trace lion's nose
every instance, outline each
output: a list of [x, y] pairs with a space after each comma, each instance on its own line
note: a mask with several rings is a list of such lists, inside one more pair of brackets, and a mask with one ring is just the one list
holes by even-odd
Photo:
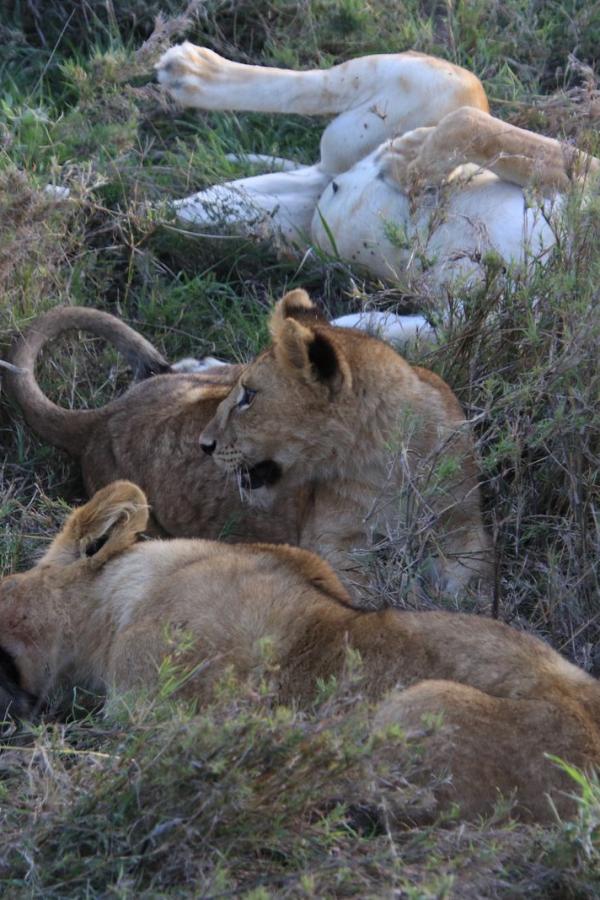
[[201, 448], [207, 455], [211, 456], [216, 448], [216, 441], [214, 440], [210, 442], [201, 441]]

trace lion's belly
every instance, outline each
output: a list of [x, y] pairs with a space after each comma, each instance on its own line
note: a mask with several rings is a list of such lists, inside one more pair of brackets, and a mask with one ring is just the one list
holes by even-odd
[[428, 226], [431, 232], [427, 244], [427, 253], [434, 262], [435, 282], [442, 283], [457, 275], [477, 275], [482, 273], [481, 262], [487, 253], [497, 254], [506, 264], [521, 266], [529, 259], [545, 259], [555, 242], [554, 232], [547, 219], [552, 210], [550, 202], [543, 207], [528, 205], [522, 188], [500, 179], [489, 171], [470, 175], [476, 168], [466, 166], [457, 171], [458, 178], [468, 177], [468, 181], [447, 186], [447, 200], [431, 210], [422, 210], [418, 228], [422, 236]]
[[323, 194], [312, 223], [312, 239], [323, 249], [366, 268], [379, 278], [402, 281], [411, 276], [424, 276], [431, 285], [439, 285], [458, 277], [477, 279], [483, 272], [482, 261], [487, 253], [495, 252], [507, 263], [521, 265], [526, 256], [543, 258], [554, 244], [553, 231], [540, 207], [527, 207], [522, 189], [487, 172], [474, 175], [465, 183], [422, 194], [416, 209], [412, 210], [407, 195], [383, 177], [366, 159], [349, 172], [337, 177]]

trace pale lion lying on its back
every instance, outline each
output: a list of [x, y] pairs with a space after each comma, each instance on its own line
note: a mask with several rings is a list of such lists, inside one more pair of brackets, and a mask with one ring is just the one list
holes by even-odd
[[[307, 704], [314, 698], [318, 680], [342, 675], [348, 647], [361, 653], [365, 692], [377, 704], [374, 714], [375, 728], [392, 723], [424, 741], [424, 767], [451, 773], [451, 779], [436, 790], [438, 809], [458, 801], [464, 818], [490, 814], [500, 794], [516, 794], [516, 813], [527, 819], [546, 820], [553, 816], [547, 793], [562, 814], [573, 813], [574, 803], [563, 791], [568, 787], [566, 776], [543, 756], [551, 752], [578, 766], [600, 764], [600, 690], [598, 683], [540, 641], [492, 620], [449, 613], [356, 610], [330, 567], [312, 553], [284, 546], [260, 545], [235, 546], [199, 540], [137, 541], [137, 534], [147, 526], [146, 496], [132, 483], [117, 482], [99, 492], [87, 505], [74, 512], [39, 564], [29, 572], [0, 580], [0, 701], [24, 715], [59, 684], [68, 694], [76, 685], [100, 692], [156, 687], [160, 665], [182, 636], [180, 694], [209, 702], [215, 682], [231, 667], [241, 679], [264, 669], [264, 640], [269, 638], [272, 653], [268, 663], [279, 702]], [[352, 785], [352, 801], [359, 797], [363, 785]], [[440, 728], [422, 727], [441, 717]]]
[[70, 328], [85, 328], [113, 342], [143, 373], [169, 372], [169, 366], [146, 340], [113, 317], [94, 310], [73, 308], [55, 309], [38, 319], [16, 346], [11, 360], [23, 373], [7, 375], [8, 386], [32, 428], [44, 438], [80, 459], [89, 494], [118, 477], [137, 481], [149, 497], [155, 523], [169, 535], [292, 543], [324, 555], [353, 592], [367, 580], [365, 553], [382, 544], [395, 547], [408, 589], [457, 592], [488, 575], [490, 550], [482, 525], [477, 474], [470, 434], [460, 405], [446, 384], [432, 373], [409, 364], [386, 343], [353, 329], [335, 328], [320, 316], [304, 291], [294, 291], [278, 302], [271, 319], [272, 345], [247, 367], [224, 366], [201, 375], [160, 374], [146, 380], [100, 410], [61, 410], [43, 395], [34, 377], [35, 360], [44, 343]]
[[447, 61], [415, 52], [381, 54], [353, 59], [327, 69], [296, 71], [232, 62], [209, 49], [186, 42], [165, 52], [157, 67], [158, 79], [181, 104], [203, 110], [243, 110], [276, 113], [333, 116], [322, 135], [319, 161], [311, 167], [275, 160], [286, 169], [215, 185], [174, 203], [178, 218], [204, 233], [225, 228], [305, 256], [312, 245], [361, 267], [380, 279], [428, 285], [438, 293], [457, 278], [470, 282], [483, 281], [490, 252], [509, 266], [528, 267], [533, 260], [546, 261], [556, 241], [556, 214], [564, 207], [564, 195], [573, 184], [588, 190], [587, 177], [600, 173], [600, 161], [560, 141], [517, 127], [491, 116], [484, 89], [477, 76]]

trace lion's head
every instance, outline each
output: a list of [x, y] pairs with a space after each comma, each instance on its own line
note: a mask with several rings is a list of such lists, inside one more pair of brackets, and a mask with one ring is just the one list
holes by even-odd
[[[7, 715], [24, 716], [35, 710], [60, 681], [62, 674], [72, 666], [72, 644], [78, 633], [73, 627], [73, 611], [77, 606], [77, 598], [86, 596], [91, 582], [99, 574], [106, 563], [132, 546], [149, 521], [146, 497], [137, 486], [125, 481], [118, 481], [102, 489], [84, 506], [72, 512], [40, 561], [29, 571], [0, 578], [0, 723]], [[96, 642], [101, 640], [102, 634], [95, 634]]]
[[248, 366], [201, 435], [201, 446], [220, 468], [239, 475], [243, 486], [254, 488], [274, 484], [285, 474], [296, 482], [309, 480], [343, 464], [354, 433], [360, 426], [358, 413], [362, 397], [357, 397], [349, 348], [354, 342], [361, 341], [377, 344], [395, 358], [395, 353], [383, 344], [362, 334], [332, 327], [319, 313], [304, 290], [296, 290], [289, 293], [276, 305], [270, 321], [272, 345]]

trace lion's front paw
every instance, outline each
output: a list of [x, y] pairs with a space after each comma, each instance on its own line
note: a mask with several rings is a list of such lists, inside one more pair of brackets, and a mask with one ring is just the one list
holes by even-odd
[[434, 127], [422, 127], [414, 129], [395, 139], [391, 143], [391, 149], [395, 158], [398, 167], [408, 171], [412, 164], [417, 161], [421, 153], [424, 143], [434, 130]]
[[410, 131], [394, 139], [385, 145], [385, 151], [382, 157], [382, 173], [396, 183], [409, 194], [417, 188], [421, 178], [421, 171], [420, 166], [422, 149], [426, 141], [435, 129], [431, 127], [422, 127]]
[[158, 81], [183, 105], [204, 108], [212, 108], [216, 102], [220, 106], [219, 97], [214, 94], [231, 75], [235, 65], [208, 48], [199, 47], [187, 41], [171, 48], [163, 54], [156, 67]]

